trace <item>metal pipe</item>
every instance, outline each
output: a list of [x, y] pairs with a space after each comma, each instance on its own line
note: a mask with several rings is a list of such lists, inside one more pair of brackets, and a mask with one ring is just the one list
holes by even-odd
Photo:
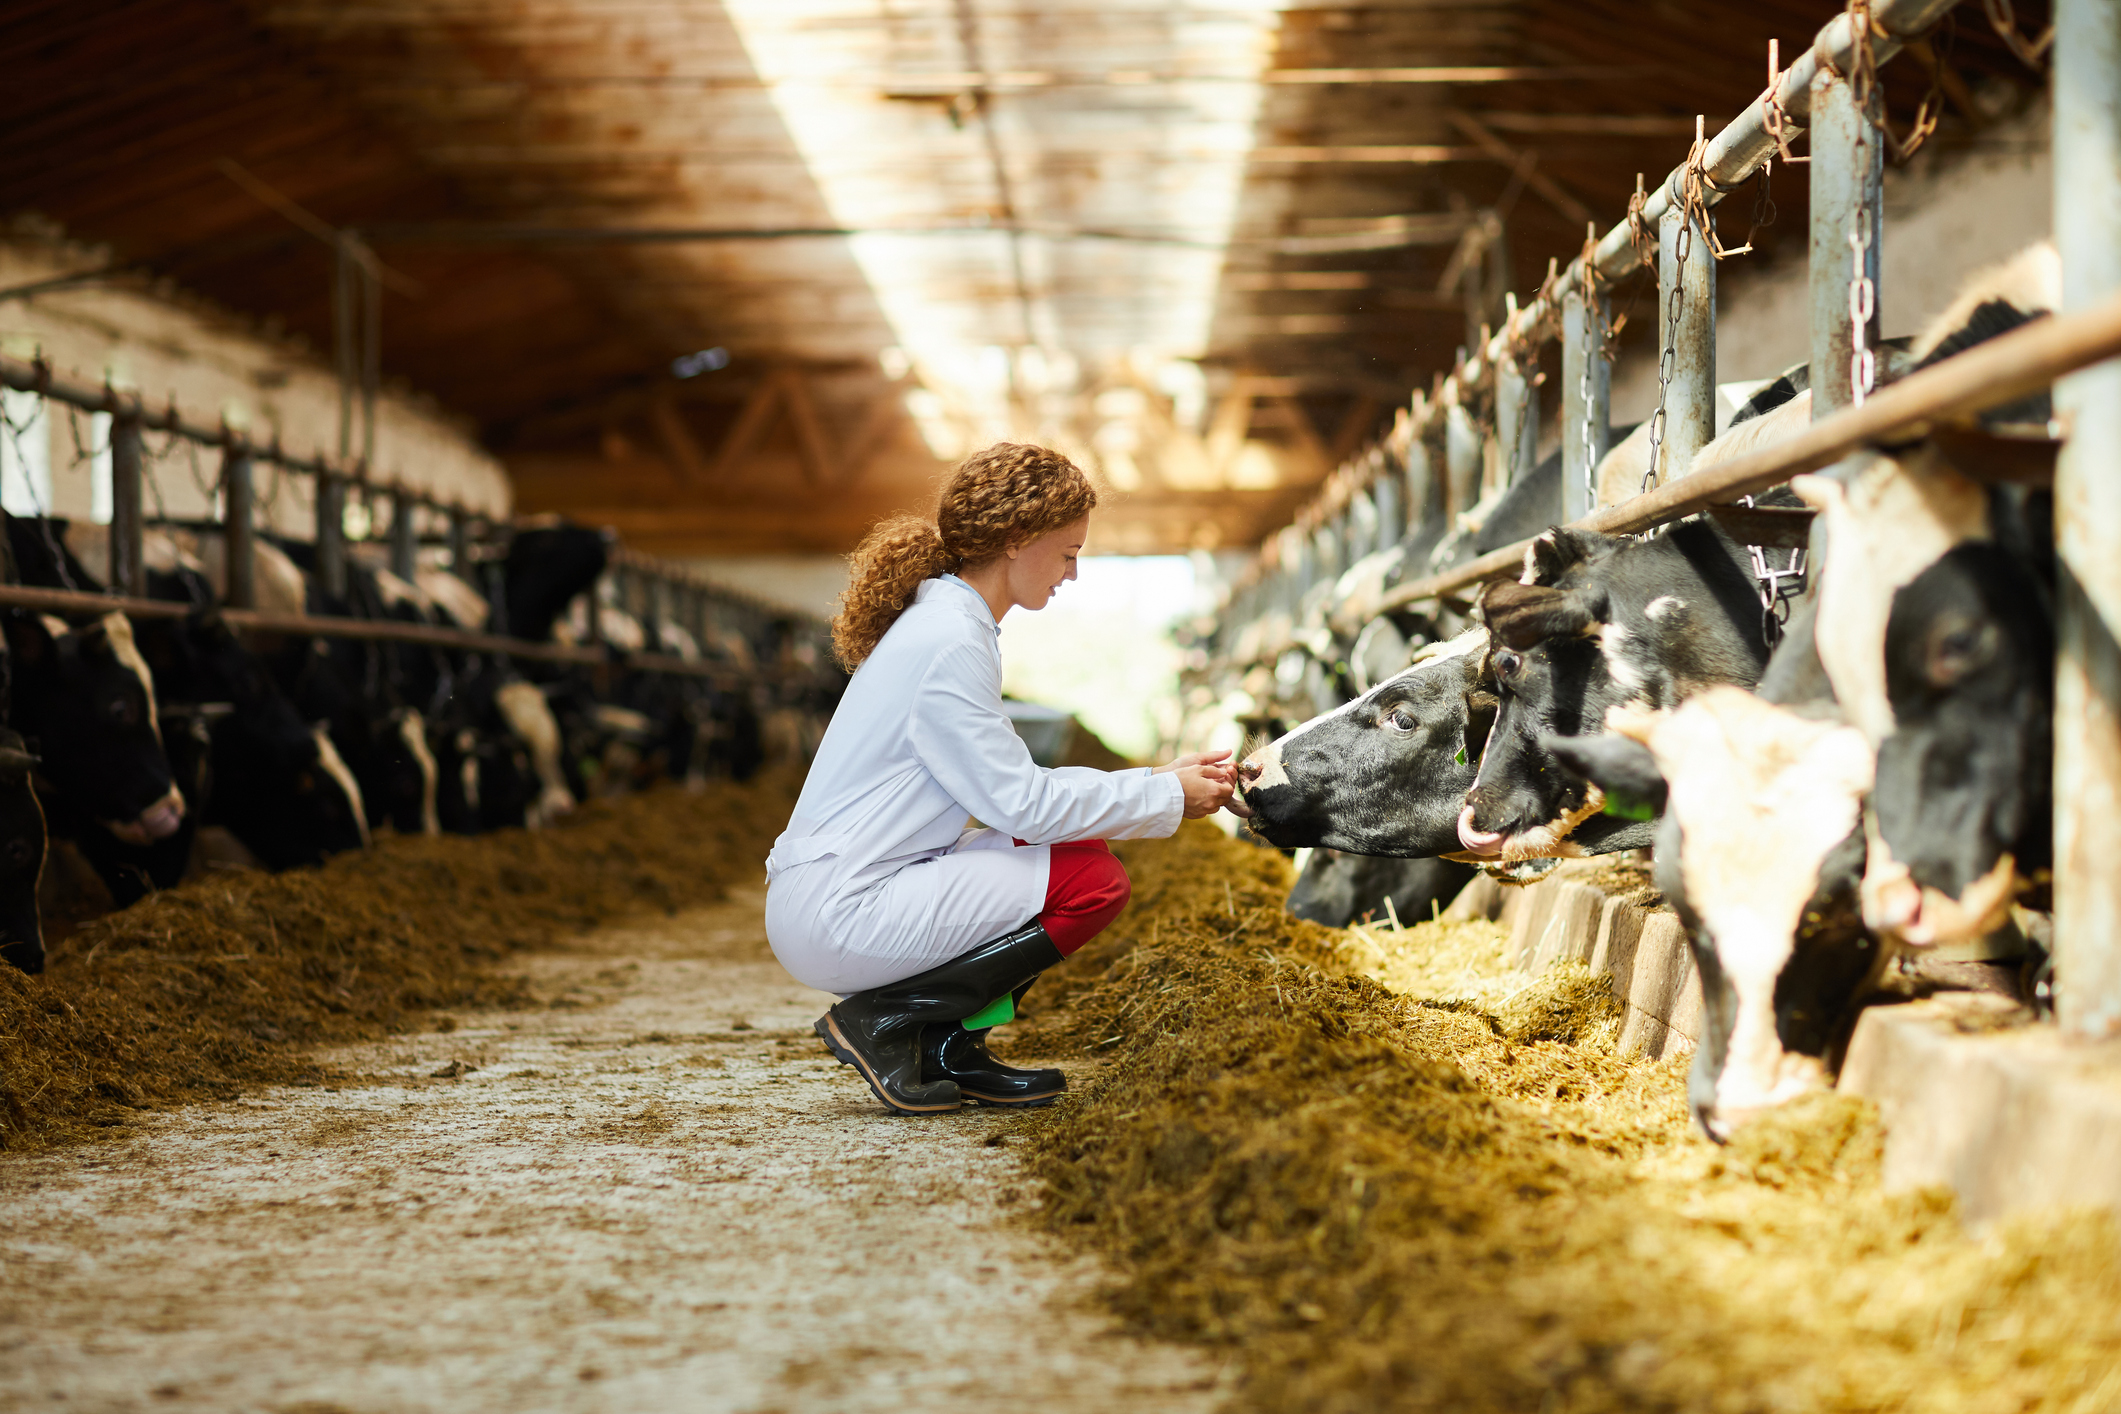
[[253, 465], [247, 449], [233, 444], [224, 453], [221, 478], [224, 498], [224, 602], [229, 606], [246, 610], [256, 607], [255, 564], [255, 503]]
[[1581, 291], [1571, 291], [1563, 301], [1561, 450], [1562, 454], [1562, 518], [1565, 524], [1587, 516], [1596, 504], [1595, 474], [1609, 442], [1611, 367], [1604, 355], [1602, 334], [1609, 318], [1608, 302], [1602, 295], [1588, 302]]
[[1484, 457], [1483, 439], [1470, 414], [1462, 405], [1454, 401], [1445, 412], [1444, 442], [1445, 458], [1445, 514], [1454, 517], [1470, 509], [1476, 501]]
[[1698, 451], [1715, 437], [1716, 331], [1715, 326], [1716, 264], [1705, 232], [1697, 221], [1688, 232], [1686, 212], [1673, 207], [1659, 221], [1659, 304], [1660, 376], [1670, 371], [1660, 397], [1664, 415], [1662, 443], [1654, 470], [1659, 483], [1686, 476]]
[[110, 531], [110, 588], [116, 592], [142, 598], [146, 593], [146, 569], [144, 557], [145, 509], [143, 499], [143, 447], [141, 409], [137, 400], [121, 400], [112, 417], [110, 436], [112, 488], [112, 517]]
[[347, 591], [347, 579], [344, 528], [347, 481], [338, 475], [319, 475], [315, 482], [315, 571], [319, 590], [329, 599], [344, 601]]
[[448, 507], [448, 565], [450, 572], [470, 582], [471, 577], [471, 529], [469, 512], [459, 505]]
[[[1852, 366], [1858, 350], [1875, 351], [1879, 335], [1877, 300], [1882, 224], [1883, 137], [1877, 122], [1883, 104], [1874, 86], [1868, 112], [1860, 110], [1852, 86], [1833, 72], [1821, 72], [1812, 84], [1809, 241], [1810, 371], [1813, 421], [1854, 402]], [[1863, 390], [1866, 397], [1875, 383], [1874, 363]], [[1860, 343], [1854, 311], [1864, 312]]]
[[1403, 511], [1403, 478], [1387, 473], [1378, 476], [1371, 485], [1371, 492], [1377, 513], [1376, 549], [1385, 550], [1398, 543], [1408, 528]]
[[[2121, 356], [2121, 293], [2112, 293], [2088, 309], [2031, 323], [1885, 387], [1859, 407], [1851, 407], [1772, 447], [1725, 462], [1574, 522], [1574, 528], [1614, 535], [1636, 533], [1780, 484], [1795, 475], [1821, 469], [1870, 443], [1913, 439], [1952, 419], [2007, 404], [2050, 386], [2063, 376]], [[1456, 569], [1403, 584], [1381, 598], [1380, 612], [1452, 593], [1520, 570], [1527, 539], [1495, 551]], [[2121, 563], [2110, 562], [2100, 567], [2110, 589]], [[2112, 443], [2087, 451], [2112, 457]], [[2115, 495], [2121, 488], [2109, 483], [2100, 494]]]
[[1528, 370], [1514, 358], [1505, 357], [1496, 366], [1496, 439], [1499, 450], [1497, 485], [1504, 487], [1529, 474], [1536, 467], [1536, 443], [1539, 415], [1537, 386], [1528, 375]]
[[[2104, 1040], [2121, 1034], [2121, 807], [2121, 539], [2121, 362], [2071, 372], [2055, 384], [2055, 410], [2069, 430], [2056, 470], [2055, 513], [2061, 573], [2055, 729], [2055, 830], [2054, 908], [2058, 1018], [2067, 1033]], [[2055, 231], [2063, 268], [2063, 312], [2055, 322], [2077, 319], [2121, 301], [2121, 9], [2110, 0], [2057, 0], [2053, 54], [2053, 151]]]
[[1425, 524], [1438, 502], [1435, 492], [1435, 469], [1425, 428], [1418, 424], [1408, 444], [1403, 471], [1406, 534], [1411, 536]]
[[417, 568], [416, 499], [401, 488], [391, 494], [391, 520], [389, 544], [389, 562], [392, 573], [410, 583], [414, 578]]

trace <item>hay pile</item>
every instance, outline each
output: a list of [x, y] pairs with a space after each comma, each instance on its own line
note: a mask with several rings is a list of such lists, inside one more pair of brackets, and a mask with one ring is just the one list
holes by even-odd
[[491, 964], [517, 950], [548, 944], [621, 915], [712, 902], [734, 879], [753, 878], [791, 806], [797, 780], [769, 774], [743, 787], [720, 782], [698, 795], [673, 789], [584, 807], [554, 829], [463, 838], [381, 838], [375, 849], [288, 874], [228, 873], [195, 880], [83, 927], [56, 945], [46, 974], [34, 979], [0, 967], [0, 1148], [23, 1149], [81, 1138], [124, 1122], [133, 1110], [210, 1096], [226, 1098], [248, 1083], [317, 1083], [324, 1075], [304, 1046], [383, 1034], [426, 1010], [517, 1001], [516, 984], [491, 972]]
[[1419, 925], [1405, 935], [1334, 933], [1280, 913], [1288, 876], [1280, 858], [1190, 826], [1174, 841], [1124, 846], [1137, 903], [1047, 997], [1040, 1039], [1109, 1058], [1101, 1076], [1063, 1107], [1021, 1120], [1048, 1192], [1041, 1219], [1117, 1267], [1110, 1303], [1136, 1329], [1224, 1349], [1243, 1369], [1237, 1407], [1269, 1411], [1914, 1410], [2111, 1410], [2121, 1405], [2121, 1248], [2110, 1220], [2069, 1215], [2015, 1224], [1978, 1241], [1961, 1230], [1945, 1194], [1886, 1195], [1879, 1188], [1880, 1133], [1865, 1106], [1832, 1095], [1758, 1124], [1722, 1151], [1689, 1134], [1681, 1062], [1639, 1063], [1611, 1055], [1611, 996], [1580, 967], [1532, 983], [1500, 974], [1501, 931], [1488, 925]]

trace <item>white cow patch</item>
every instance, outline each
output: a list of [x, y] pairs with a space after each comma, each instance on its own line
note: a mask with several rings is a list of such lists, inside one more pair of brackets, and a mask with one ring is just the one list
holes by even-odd
[[560, 737], [558, 725], [541, 690], [531, 682], [517, 681], [506, 684], [496, 691], [496, 703], [511, 729], [528, 750], [541, 785], [541, 795], [529, 814], [532, 827], [547, 825], [576, 808], [576, 802], [566, 784], [560, 761]]
[[1953, 469], [1927, 445], [1902, 458], [1873, 454], [1859, 464], [1848, 484], [1814, 474], [1795, 478], [1791, 488], [1825, 518], [1830, 551], [1820, 569], [1815, 637], [1819, 658], [1844, 712], [1875, 748], [1896, 724], [1885, 683], [1884, 640], [1894, 594], [1960, 543], [1990, 538], [1988, 499], [1984, 488]]
[[332, 742], [326, 727], [319, 723], [311, 731], [317, 748], [319, 766], [343, 791], [349, 803], [363, 848], [370, 847], [372, 840], [362, 796], [357, 783]]
[[422, 780], [422, 833], [429, 835], [440, 834], [437, 803], [438, 767], [426, 740], [424, 718], [418, 711], [409, 709], [401, 717], [398, 728], [402, 740], [420, 769]]
[[1677, 597], [1670, 595], [1662, 595], [1653, 599], [1645, 606], [1644, 613], [1647, 618], [1653, 621], [1659, 621], [1668, 615], [1683, 613], [1686, 608], [1685, 602]]
[[137, 677], [145, 693], [149, 726], [157, 742], [161, 741], [152, 672], [138, 650], [129, 619], [121, 613], [111, 613], [103, 616], [100, 622], [106, 639], [116, 660]]
[[1685, 834], [1681, 867], [1688, 895], [1711, 935], [1737, 999], [1736, 1015], [1710, 1125], [1721, 1136], [1747, 1115], [1824, 1084], [1818, 1061], [1783, 1051], [1773, 1013], [1776, 983], [1792, 955], [1803, 908], [1816, 890], [1824, 858], [1855, 828], [1873, 777], [1874, 753], [1855, 728], [1799, 716], [1735, 686], [1718, 685], [1665, 712], [1618, 708], [1608, 713], [1607, 727], [1649, 747], [1669, 785], [1668, 810]]
[[1632, 693], [1640, 690], [1645, 680], [1642, 671], [1626, 657], [1626, 650], [1634, 636], [1623, 624], [1612, 622], [1601, 626], [1598, 633], [1601, 651], [1610, 677], [1624, 689]]

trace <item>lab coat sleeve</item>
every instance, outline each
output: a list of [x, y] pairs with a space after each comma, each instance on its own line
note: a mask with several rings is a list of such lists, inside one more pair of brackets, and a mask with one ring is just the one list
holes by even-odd
[[986, 645], [951, 645], [931, 664], [915, 696], [910, 738], [917, 757], [952, 797], [980, 821], [1034, 845], [1080, 840], [1161, 837], [1174, 833], [1184, 814], [1183, 789], [1175, 775], [1132, 771], [1112, 773], [1078, 768], [1039, 768], [1001, 708], [999, 660]]

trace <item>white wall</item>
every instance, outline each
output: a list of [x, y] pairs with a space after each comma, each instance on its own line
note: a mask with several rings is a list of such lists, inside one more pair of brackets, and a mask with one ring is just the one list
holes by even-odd
[[[1886, 338], [1911, 334], [1945, 305], [1964, 276], [2052, 233], [2052, 194], [2048, 146], [2049, 112], [2043, 103], [2012, 122], [1990, 129], [1970, 153], [1921, 153], [1906, 169], [1887, 167], [1880, 289], [1881, 327]], [[1738, 256], [1722, 264], [1717, 349], [1719, 383], [1770, 377], [1809, 357], [1807, 268], [1799, 259], [1754, 270], [1740, 270], [1749, 257]], [[1615, 369], [1612, 397], [1615, 421], [1632, 422], [1648, 415], [1656, 405], [1655, 357], [1645, 349]], [[1724, 204], [1741, 232], [1749, 196], [1742, 193]]]
[[[156, 409], [173, 400], [188, 420], [210, 426], [224, 419], [263, 443], [277, 435], [285, 450], [303, 456], [337, 451], [339, 402], [336, 380], [328, 364], [291, 340], [272, 338], [246, 322], [199, 301], [123, 282], [77, 286], [0, 303], [0, 352], [20, 360], [42, 355], [69, 382], [135, 391]], [[476, 444], [471, 429], [418, 398], [386, 389], [378, 400], [375, 481], [407, 485], [500, 518], [512, 510], [512, 488], [501, 465]], [[45, 452], [52, 509], [57, 514], [86, 519], [94, 507], [94, 448], [104, 443], [83, 413], [72, 423], [56, 406], [39, 434], [43, 447], [9, 451], [0, 475], [20, 484], [22, 462]], [[211, 449], [188, 455], [181, 444], [157, 459], [164, 438], [150, 432], [148, 513], [185, 517], [206, 514], [219, 463]], [[0, 289], [103, 265], [107, 252], [58, 240], [17, 235], [0, 237]], [[274, 478], [259, 467], [260, 520], [297, 536], [311, 533], [314, 512], [307, 478]], [[11, 484], [7, 504], [15, 505], [24, 488]]]

